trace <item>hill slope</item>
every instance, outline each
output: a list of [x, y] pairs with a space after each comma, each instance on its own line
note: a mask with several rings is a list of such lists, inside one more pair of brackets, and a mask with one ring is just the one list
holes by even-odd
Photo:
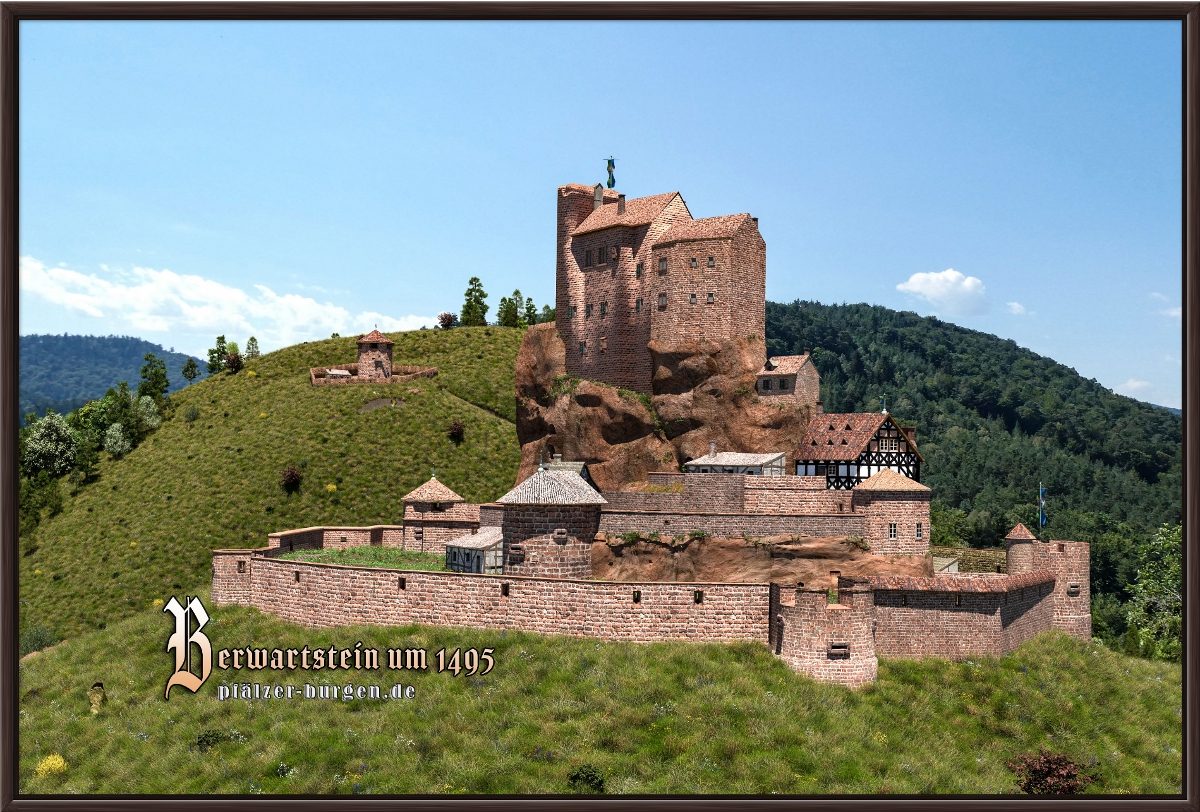
[[[172, 625], [160, 609], [146, 607], [108, 630], [87, 633], [20, 664], [20, 790], [29, 793], [573, 793], [567, 777], [585, 763], [602, 773], [607, 793], [821, 794], [828, 793], [1017, 793], [1006, 759], [1044, 747], [1068, 755], [1096, 776], [1092, 793], [1179, 793], [1181, 784], [1181, 668], [1134, 659], [1057, 634], [1042, 635], [1007, 657], [963, 662], [883, 660], [876, 684], [860, 692], [814, 682], [792, 672], [763, 645], [622, 644], [501, 632], [414, 627], [307, 630], [242, 607], [211, 607], [212, 619], [206, 628], [215, 650], [262, 643], [272, 647], [423, 647], [432, 654], [439, 649], [494, 647], [495, 669], [485, 676], [466, 677], [428, 671], [273, 672], [265, 681], [281, 684], [415, 685], [412, 700], [216, 700], [220, 682], [263, 681], [261, 672], [215, 670], [196, 697], [176, 688], [165, 703], [162, 688], [174, 662], [163, 647]], [[66, 772], [37, 779], [34, 766], [52, 752], [66, 760]], [[86, 690], [103, 680], [109, 701], [98, 716], [90, 715]]]
[[[383, 386], [311, 387], [309, 367], [351, 360], [356, 356], [353, 337], [306, 343], [260, 357], [237, 376], [219, 375], [174, 394], [175, 414], [123, 460], [102, 462], [97, 479], [66, 500], [61, 514], [45, 520], [30, 539], [22, 539], [20, 582], [23, 622], [47, 626], [59, 635], [72, 635], [125, 616], [154, 598], [195, 588], [208, 580], [211, 548], [264, 545], [269, 531], [320, 524], [399, 523], [403, 512], [400, 497], [428, 478], [432, 467], [467, 500], [489, 501], [512, 487], [519, 459], [514, 426], [513, 364], [521, 331], [501, 327], [393, 334], [395, 363], [432, 364], [441, 370], [436, 378]], [[290, 497], [279, 487], [280, 470], [289, 463], [300, 465], [305, 477], [300, 493]], [[456, 418], [466, 425], [464, 442], [457, 446], [446, 437], [446, 426]], [[193, 423], [184, 418], [191, 406], [200, 411]], [[385, 406], [364, 411], [364, 406], [380, 398]]]
[[[188, 384], [181, 370], [190, 355], [165, 350], [162, 346], [141, 339], [127, 336], [29, 335], [19, 337], [20, 378], [18, 415], [23, 419], [28, 412], [44, 413], [49, 408], [63, 415], [90, 400], [102, 397], [109, 388], [124, 380], [136, 389], [145, 355], [152, 352], [165, 362], [171, 391], [177, 391]], [[201, 379], [207, 374], [205, 362], [196, 357]]]

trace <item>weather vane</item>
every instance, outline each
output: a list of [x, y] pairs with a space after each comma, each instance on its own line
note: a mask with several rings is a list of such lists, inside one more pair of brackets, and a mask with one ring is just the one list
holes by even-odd
[[615, 159], [611, 155], [607, 160], [607, 169], [608, 175], [607, 186], [610, 190], [615, 187]]

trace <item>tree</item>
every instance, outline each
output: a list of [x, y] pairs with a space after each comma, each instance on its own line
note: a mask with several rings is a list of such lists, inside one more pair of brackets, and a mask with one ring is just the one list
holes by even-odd
[[497, 325], [507, 327], [522, 327], [521, 316], [524, 307], [524, 298], [519, 290], [515, 290], [511, 297], [502, 297], [497, 308]]
[[26, 476], [33, 476], [40, 472], [44, 471], [54, 477], [60, 476], [70, 470], [75, 462], [79, 441], [62, 416], [54, 412], [49, 412], [30, 428], [24, 442], [21, 456], [22, 468]]
[[457, 326], [459, 322], [459, 316], [456, 314], [448, 312], [443, 312], [438, 314], [437, 319], [439, 327], [444, 330], [448, 330]]
[[138, 396], [148, 396], [156, 401], [160, 401], [166, 394], [169, 387], [166, 365], [164, 361], [152, 353], [147, 353], [144, 357], [145, 362], [140, 371], [141, 380], [137, 390]]
[[240, 355], [240, 350], [239, 346], [236, 341], [229, 341], [226, 346], [226, 357], [237, 354]]
[[76, 485], [81, 485], [90, 481], [95, 477], [95, 469], [99, 462], [100, 439], [94, 432], [89, 431], [78, 435], [78, 443], [74, 466], [70, 478]]
[[548, 305], [543, 305], [539, 320], [540, 323], [547, 323], [554, 322], [556, 318], [556, 309], [547, 304]]
[[126, 433], [121, 423], [115, 423], [110, 425], [105, 434], [104, 441], [104, 448], [113, 458], [120, 458], [132, 450], [132, 443]]
[[208, 350], [207, 372], [211, 375], [223, 370], [228, 351], [224, 335], [217, 336], [215, 347]]
[[143, 396], [138, 398], [135, 408], [141, 434], [150, 433], [148, 432], [158, 428], [161, 423], [161, 418], [156, 404], [154, 400], [148, 396]]
[[1135, 637], [1140, 651], [1146, 656], [1178, 661], [1182, 651], [1182, 528], [1181, 524], [1163, 524], [1149, 541], [1139, 546], [1137, 578], [1130, 588], [1132, 595], [1126, 611], [1127, 625]]
[[245, 359], [250, 360], [257, 359], [260, 355], [259, 345], [256, 337], [252, 336], [247, 340], [245, 355]]
[[481, 281], [478, 277], [470, 277], [464, 298], [464, 302], [459, 322], [464, 326], [486, 326], [486, 315], [489, 307], [485, 302], [487, 295], [483, 288]]
[[[236, 352], [231, 352], [226, 356], [225, 369], [231, 374], [235, 374], [240, 371], [244, 366], [244, 362], [241, 355]], [[237, 346], [232, 344], [230, 346]]]
[[185, 363], [181, 371], [186, 380], [191, 383], [199, 376], [199, 369], [194, 358], [189, 357]]
[[526, 298], [524, 307], [523, 320], [526, 326], [531, 326], [538, 323], [538, 312], [532, 298]]

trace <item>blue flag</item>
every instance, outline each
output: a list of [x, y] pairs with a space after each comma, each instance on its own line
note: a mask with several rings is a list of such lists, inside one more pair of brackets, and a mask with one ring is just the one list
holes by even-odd
[[607, 187], [611, 189], [615, 187], [615, 178], [614, 174], [615, 166], [615, 159], [611, 157], [607, 160], [607, 168], [608, 174]]
[[1039, 517], [1039, 527], [1043, 528], [1047, 525], [1048, 517], [1046, 510], [1046, 503], [1045, 499], [1046, 495], [1046, 490], [1039, 482], [1039, 495], [1038, 499]]

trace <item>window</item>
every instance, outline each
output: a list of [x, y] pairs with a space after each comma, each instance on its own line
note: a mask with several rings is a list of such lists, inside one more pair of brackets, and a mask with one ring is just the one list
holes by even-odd
[[607, 341], [606, 336], [600, 336], [600, 346], [599, 348], [601, 353], [605, 353], [607, 349]]
[[658, 262], [658, 271], [659, 275], [665, 275], [667, 272], [667, 257], [659, 257]]
[[715, 296], [714, 292], [709, 291], [707, 295], [707, 304], [713, 304], [715, 301]]
[[582, 355], [586, 354], [586, 341], [580, 341], [578, 345], [579, 350], [579, 354]]
[[667, 293], [660, 293], [658, 296], [658, 306], [659, 310], [665, 310], [667, 306]]
[[600, 303], [600, 317], [603, 318], [606, 316], [608, 310], [606, 301]]
[[689, 297], [689, 303], [694, 306], [697, 302], [697, 294], [693, 292]]
[[370, 350], [374, 350], [373, 351], [378, 349], [378, 344], [376, 343], [371, 343], [370, 346]]
[[916, 522], [915, 536], [917, 540], [921, 540], [923, 537], [923, 526], [921, 522]]
[[711, 268], [715, 267], [715, 258], [712, 256], [707, 256], [707, 267]]
[[245, 573], [246, 569], [246, 561], [237, 561], [237, 573]]
[[643, 298], [637, 298], [635, 304], [635, 312], [639, 314], [642, 310], [643, 304]]
[[593, 263], [593, 253], [591, 249], [585, 250], [585, 254], [584, 267], [590, 267]]
[[788, 389], [788, 381], [785, 377], [779, 380], [779, 390], [784, 391]]
[[640, 279], [642, 277], [644, 270], [644, 262], [638, 262], [636, 266], [635, 277]]
[[771, 391], [771, 379], [765, 377], [762, 381], [762, 391]]
[[879, 443], [879, 450], [882, 452], [894, 452], [898, 451], [898, 439], [894, 438], [880, 438]]
[[897, 539], [897, 525], [894, 521], [888, 524], [888, 539]]
[[589, 318], [592, 314], [593, 306], [590, 302], [585, 305], [585, 317]]
[[575, 317], [577, 314], [577, 306], [571, 305], [569, 309], [569, 317]]
[[692, 257], [689, 261], [690, 268], [695, 269], [698, 267], [698, 262], [696, 258]]
[[607, 264], [609, 259], [609, 248], [601, 246], [598, 250], [597, 256], [598, 264]]
[[414, 528], [414, 539], [418, 541], [423, 541], [423, 528]]

